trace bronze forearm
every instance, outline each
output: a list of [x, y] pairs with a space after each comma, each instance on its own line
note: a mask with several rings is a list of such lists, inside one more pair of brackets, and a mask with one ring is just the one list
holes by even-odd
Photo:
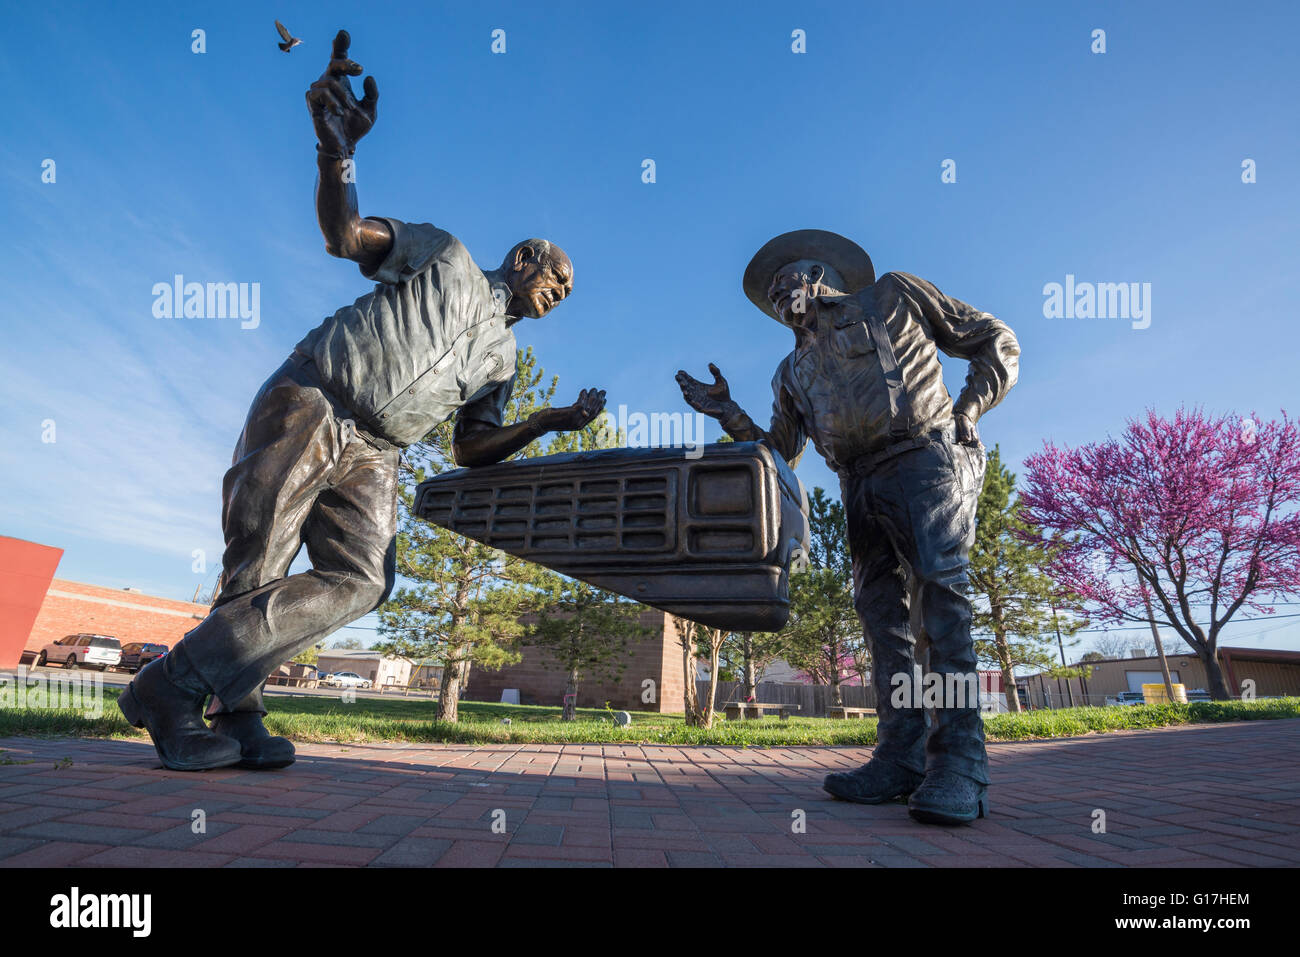
[[488, 427], [463, 435], [458, 428], [453, 441], [453, 458], [459, 467], [476, 467], [501, 462], [549, 431], [539, 414], [535, 414], [528, 419], [511, 425], [495, 428]]
[[319, 226], [324, 237], [327, 251], [332, 255], [359, 263], [368, 272], [381, 263], [391, 248], [393, 239], [390, 227], [380, 220], [362, 218], [359, 214], [356, 188], [351, 176], [345, 176], [345, 170], [354, 170], [351, 159], [319, 151], [316, 203]]

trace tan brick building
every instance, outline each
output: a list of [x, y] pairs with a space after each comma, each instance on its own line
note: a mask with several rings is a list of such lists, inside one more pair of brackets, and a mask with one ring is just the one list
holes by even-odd
[[[1017, 678], [1022, 702], [1032, 707], [1058, 707], [1067, 703], [1099, 705], [1122, 692], [1141, 691], [1144, 683], [1163, 684], [1160, 660], [1152, 655], [1081, 663], [1091, 668], [1089, 678], [1065, 680], [1039, 674]], [[1253, 681], [1255, 697], [1300, 695], [1300, 651], [1220, 647], [1218, 655], [1225, 682], [1233, 696], [1241, 695], [1244, 681]], [[1186, 691], [1208, 690], [1206, 671], [1199, 658], [1188, 649], [1166, 655], [1172, 683], [1184, 685]]]
[[[607, 700], [614, 709], [682, 713], [684, 705], [682, 654], [671, 615], [648, 607], [640, 616], [640, 624], [653, 630], [649, 636], [629, 641], [630, 653], [619, 681], [585, 679], [579, 684], [578, 707], [603, 707]], [[490, 671], [476, 666], [471, 670], [464, 700], [500, 702], [503, 690], [518, 689], [521, 704], [562, 706], [567, 674], [550, 654], [543, 649], [523, 647], [521, 662], [498, 671]], [[643, 701], [646, 680], [653, 682], [654, 701]]]

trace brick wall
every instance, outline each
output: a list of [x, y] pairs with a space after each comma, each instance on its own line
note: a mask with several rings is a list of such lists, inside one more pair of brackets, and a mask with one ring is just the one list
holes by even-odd
[[99, 633], [116, 637], [123, 643], [142, 641], [173, 645], [206, 616], [209, 606], [157, 597], [136, 592], [86, 584], [55, 578], [51, 583], [26, 644], [26, 650], [35, 650], [66, 635], [84, 632]]
[[[615, 681], [584, 678], [580, 683], [577, 704], [580, 708], [603, 707], [607, 700], [617, 710], [680, 712], [684, 710], [681, 655], [670, 616], [660, 611], [648, 609], [641, 614], [641, 624], [654, 630], [652, 635], [629, 642], [630, 653], [620, 680]], [[522, 662], [493, 672], [476, 666], [471, 671], [465, 700], [499, 702], [503, 689], [519, 689], [522, 704], [561, 706], [568, 677], [551, 654], [543, 649], [524, 647]], [[651, 704], [642, 701], [643, 681], [648, 678], [656, 683], [657, 700]]]

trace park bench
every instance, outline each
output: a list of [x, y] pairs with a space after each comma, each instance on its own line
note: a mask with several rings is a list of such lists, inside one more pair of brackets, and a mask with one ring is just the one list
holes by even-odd
[[756, 702], [729, 702], [723, 706], [727, 720], [755, 719], [763, 717], [763, 711], [778, 711], [781, 720], [788, 720], [791, 712], [800, 710], [800, 706], [795, 704], [766, 703]]
[[874, 709], [837, 706], [832, 706], [828, 708], [828, 717], [835, 719], [863, 719], [876, 716], [876, 712]]

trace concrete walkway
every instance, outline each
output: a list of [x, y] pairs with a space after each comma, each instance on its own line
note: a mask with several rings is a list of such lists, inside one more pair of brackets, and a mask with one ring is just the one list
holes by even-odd
[[[218, 771], [191, 775], [161, 770], [152, 747], [141, 741], [18, 738], [0, 742], [0, 866], [752, 866], [1203, 866], [1300, 866], [1300, 720], [1268, 720], [990, 746], [992, 818], [961, 829], [915, 824], [901, 804], [869, 807], [833, 802], [819, 788], [824, 773], [864, 762], [870, 749], [816, 747], [767, 749], [637, 746], [302, 745], [298, 764], [281, 772]], [[1099, 811], [1104, 812], [1105, 832], [1094, 833]]]

